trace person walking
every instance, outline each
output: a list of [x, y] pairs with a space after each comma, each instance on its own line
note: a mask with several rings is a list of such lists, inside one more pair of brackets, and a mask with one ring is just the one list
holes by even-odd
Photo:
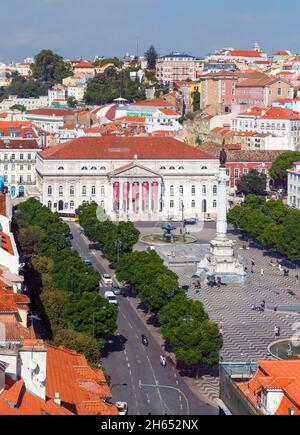
[[264, 276], [264, 270], [265, 269], [261, 268], [261, 276]]
[[279, 328], [276, 324], [274, 327], [274, 336], [276, 340], [279, 336]]
[[254, 269], [255, 263], [253, 259], [251, 261], [251, 273], [254, 273]]
[[163, 368], [167, 367], [166, 366], [166, 359], [163, 355], [162, 364]]
[[299, 278], [298, 273], [295, 277], [296, 281], [296, 284], [299, 285]]

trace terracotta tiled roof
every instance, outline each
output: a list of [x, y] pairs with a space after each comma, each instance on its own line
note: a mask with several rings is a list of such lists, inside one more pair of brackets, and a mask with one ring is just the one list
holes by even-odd
[[74, 110], [66, 109], [61, 109], [43, 108], [39, 108], [37, 109], [28, 110], [25, 114], [32, 115], [51, 116], [67, 116], [74, 115], [76, 112]]
[[251, 50], [231, 50], [230, 53], [231, 56], [238, 57], [261, 57], [261, 53], [257, 51]]
[[181, 115], [177, 112], [173, 110], [169, 109], [160, 109], [158, 110], [164, 114], [164, 115], [171, 116], [176, 116], [180, 117]]
[[86, 159], [133, 160], [136, 154], [139, 159], [210, 159], [209, 155], [186, 144], [173, 138], [149, 137], [120, 137], [107, 136], [103, 137], [83, 137], [72, 140], [44, 150], [39, 152], [40, 156], [47, 160], [69, 160]]

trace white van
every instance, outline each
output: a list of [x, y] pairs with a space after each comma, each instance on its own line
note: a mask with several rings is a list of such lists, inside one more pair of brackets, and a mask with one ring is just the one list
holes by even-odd
[[115, 295], [112, 291], [106, 291], [104, 295], [104, 296], [108, 301], [111, 304], [118, 305], [118, 303], [117, 299]]

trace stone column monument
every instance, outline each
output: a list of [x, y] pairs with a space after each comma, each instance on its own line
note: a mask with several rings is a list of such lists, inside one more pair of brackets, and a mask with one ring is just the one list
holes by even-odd
[[226, 173], [225, 165], [227, 156], [225, 151], [223, 148], [220, 154], [220, 165], [219, 172], [217, 176], [218, 185], [217, 200], [218, 213], [216, 231], [216, 236], [210, 243], [210, 253], [206, 255], [204, 259], [198, 264], [197, 274], [204, 279], [207, 279], [209, 276], [217, 278], [221, 278], [221, 282], [227, 283], [234, 282], [243, 283], [245, 279], [245, 275], [244, 267], [235, 256], [233, 248], [233, 242], [227, 238], [227, 182], [229, 178]]

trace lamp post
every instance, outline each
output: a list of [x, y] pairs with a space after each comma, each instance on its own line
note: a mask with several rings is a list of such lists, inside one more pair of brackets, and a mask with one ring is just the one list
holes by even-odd
[[175, 387], [171, 386], [156, 384], [157, 385], [147, 384], [143, 384], [140, 379], [139, 382], [139, 386], [140, 388], [145, 387], [154, 388], [158, 388], [171, 389], [176, 391], [182, 396], [183, 396], [186, 402], [187, 411], [187, 415], [190, 415], [189, 403], [187, 398], [185, 394], [179, 389]]

